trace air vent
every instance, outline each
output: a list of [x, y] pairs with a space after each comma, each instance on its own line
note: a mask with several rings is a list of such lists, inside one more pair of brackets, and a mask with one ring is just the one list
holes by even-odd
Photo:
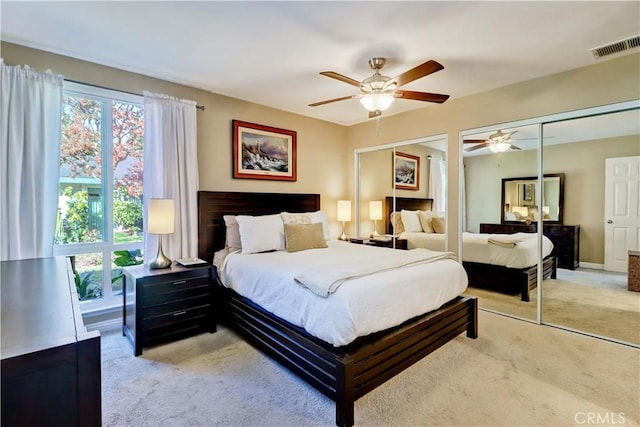
[[610, 55], [616, 54], [640, 47], [640, 36], [635, 36], [630, 38], [616, 42], [612, 43], [608, 45], [591, 49], [591, 52], [596, 60]]

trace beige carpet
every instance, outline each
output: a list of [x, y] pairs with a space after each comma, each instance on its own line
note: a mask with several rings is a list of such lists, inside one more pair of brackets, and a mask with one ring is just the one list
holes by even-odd
[[[640, 345], [640, 293], [627, 291], [626, 275], [599, 273], [593, 270], [582, 270], [578, 271], [558, 270], [558, 279], [554, 280], [548, 279], [543, 282], [543, 303], [542, 322], [568, 328], [633, 344]], [[508, 295], [484, 289], [470, 288], [467, 293], [479, 297], [479, 307], [523, 318], [533, 320], [537, 319], [537, 290], [532, 290], [530, 303], [522, 302], [519, 295]]]
[[[461, 336], [356, 402], [355, 417], [357, 426], [556, 426], [585, 425], [588, 416], [602, 421], [590, 425], [638, 425], [640, 421], [640, 351], [631, 347], [485, 312], [479, 312], [479, 338], [474, 340]], [[145, 350], [142, 356], [134, 358], [129, 342], [118, 332], [104, 333], [102, 337], [103, 393], [103, 426], [334, 426], [334, 403], [270, 359], [255, 350], [228, 330], [221, 328], [216, 334], [206, 334]]]

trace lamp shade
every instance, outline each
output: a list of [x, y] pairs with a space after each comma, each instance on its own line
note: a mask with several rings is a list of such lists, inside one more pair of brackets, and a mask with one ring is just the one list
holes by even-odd
[[384, 93], [369, 93], [362, 97], [360, 101], [364, 108], [371, 112], [378, 111], [383, 111], [389, 108], [392, 103], [393, 103], [394, 99], [393, 95]]
[[350, 221], [351, 219], [351, 201], [349, 200], [340, 200], [338, 201], [337, 210], [337, 220], [340, 221]]
[[157, 234], [170, 234], [174, 232], [175, 212], [175, 201], [171, 199], [150, 199], [147, 222], [147, 229], [148, 233]]
[[382, 218], [382, 201], [370, 201], [369, 204], [369, 214], [370, 220], [381, 220]]

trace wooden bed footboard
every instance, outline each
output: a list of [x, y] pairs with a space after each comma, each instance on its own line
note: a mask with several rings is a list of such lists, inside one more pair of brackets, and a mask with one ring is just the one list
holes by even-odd
[[350, 345], [336, 348], [310, 335], [303, 330], [277, 317], [231, 290], [218, 285], [219, 298], [224, 300], [220, 306], [225, 324], [243, 336], [248, 342], [286, 367], [336, 403], [336, 426], [352, 426], [354, 422], [354, 401], [361, 397], [439, 348], [463, 332], [470, 338], [476, 338], [478, 334], [477, 309], [477, 299], [472, 297], [458, 297], [439, 309], [410, 320], [395, 328], [360, 338]]
[[[468, 262], [462, 262], [469, 278], [469, 286], [474, 287], [498, 290], [507, 293], [520, 293], [522, 301], [530, 302], [530, 291], [536, 288], [537, 284], [537, 266], [523, 269], [515, 269], [487, 264]], [[550, 278], [555, 279], [557, 268], [557, 258], [549, 256], [543, 260], [543, 279]]]

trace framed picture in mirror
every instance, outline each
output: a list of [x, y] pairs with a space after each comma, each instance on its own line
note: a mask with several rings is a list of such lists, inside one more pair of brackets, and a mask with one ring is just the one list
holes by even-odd
[[400, 152], [396, 152], [394, 156], [394, 185], [396, 189], [419, 190], [420, 157]]

